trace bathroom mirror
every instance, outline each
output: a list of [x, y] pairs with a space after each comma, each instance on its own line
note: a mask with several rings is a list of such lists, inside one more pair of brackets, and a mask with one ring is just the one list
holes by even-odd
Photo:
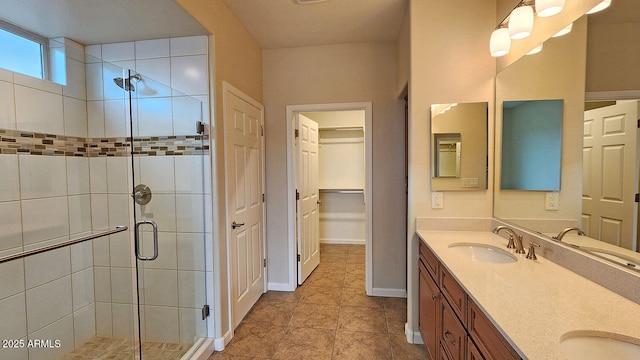
[[434, 135], [434, 176], [440, 178], [460, 178], [461, 142], [461, 133], [455, 133], [451, 134], [443, 133], [435, 133]]
[[487, 120], [488, 102], [478, 102], [476, 103], [463, 103], [433, 104], [431, 108], [431, 128], [433, 149], [431, 163], [433, 176], [431, 180], [432, 189], [436, 191], [487, 190]]
[[[521, 99], [564, 99], [563, 115], [561, 189], [554, 192], [502, 191], [500, 174], [502, 161], [501, 131], [502, 107], [496, 106], [496, 176], [494, 210], [495, 217], [548, 236], [555, 236], [565, 227], [576, 226], [584, 230], [587, 236], [581, 238], [573, 230], [560, 241], [629, 269], [640, 269], [640, 258], [637, 233], [638, 215], [633, 197], [638, 191], [638, 168], [637, 129], [635, 125], [638, 118], [640, 91], [640, 75], [631, 59], [638, 56], [637, 43], [640, 39], [640, 22], [636, 14], [640, 13], [640, 2], [632, 0], [620, 0], [612, 3], [611, 7], [603, 12], [582, 17], [574, 22], [572, 32], [564, 36], [547, 40], [541, 53], [523, 57], [499, 73], [496, 79], [496, 103]], [[625, 144], [620, 141], [609, 144], [600, 143], [600, 151], [595, 141], [604, 134], [607, 139], [626, 133], [631, 139]], [[549, 207], [549, 197], [557, 196], [556, 208]], [[614, 109], [621, 106], [627, 110]], [[619, 209], [609, 210], [614, 205]]]
[[502, 134], [502, 144], [501, 189], [508, 190], [560, 191], [563, 100], [532, 100], [528, 101], [503, 101]]

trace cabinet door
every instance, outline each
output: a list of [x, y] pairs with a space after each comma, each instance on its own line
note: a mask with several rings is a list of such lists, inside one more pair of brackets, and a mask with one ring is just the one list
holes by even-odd
[[439, 360], [451, 360], [451, 358], [447, 353], [447, 352], [441, 344], [439, 347], [439, 350], [440, 356]]
[[484, 360], [478, 349], [474, 343], [473, 343], [469, 337], [467, 339], [467, 360]]
[[514, 350], [491, 322], [478, 307], [473, 301], [469, 301], [469, 314], [468, 325], [469, 333], [483, 355], [487, 360], [500, 359], [520, 359], [519, 355]]
[[452, 309], [459, 318], [466, 328], [467, 295], [464, 289], [459, 285], [457, 281], [444, 266], [440, 266], [440, 287], [443, 294], [450, 304]]
[[452, 360], [462, 360], [466, 358], [466, 351], [467, 333], [452, 309], [446, 300], [441, 300], [442, 318], [442, 325], [440, 342], [448, 352]]
[[432, 279], [423, 263], [419, 260], [419, 324], [420, 332], [429, 355], [430, 359], [437, 359], [438, 353], [439, 325], [440, 316], [439, 312], [441, 297], [439, 290], [434, 280]]

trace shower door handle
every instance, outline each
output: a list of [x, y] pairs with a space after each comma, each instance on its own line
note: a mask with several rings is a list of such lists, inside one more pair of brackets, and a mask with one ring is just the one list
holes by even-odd
[[[154, 221], [150, 220], [143, 220], [145, 221], [140, 221], [135, 224], [135, 250], [137, 259], [144, 261], [151, 261], [157, 259], [158, 255], [158, 230], [157, 225]], [[140, 251], [140, 239], [141, 235], [139, 230], [140, 226], [146, 224], [151, 225], [153, 233], [153, 256], [143, 256]]]

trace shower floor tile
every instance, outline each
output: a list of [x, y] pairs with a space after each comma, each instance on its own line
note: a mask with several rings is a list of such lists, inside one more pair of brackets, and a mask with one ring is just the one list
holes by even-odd
[[[68, 360], [101, 360], [134, 359], [137, 350], [134, 345], [134, 342], [130, 339], [124, 339], [96, 336], [86, 342], [63, 359]], [[143, 357], [146, 360], [170, 360], [179, 359], [191, 348], [191, 344], [168, 343], [148, 341], [142, 341]]]

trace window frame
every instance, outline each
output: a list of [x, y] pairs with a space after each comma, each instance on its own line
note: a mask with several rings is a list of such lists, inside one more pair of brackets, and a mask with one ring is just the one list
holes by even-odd
[[42, 53], [41, 58], [41, 63], [43, 76], [42, 80], [51, 80], [50, 58], [49, 39], [45, 37], [8, 22], [0, 19], [0, 29], [33, 42], [40, 44]]

